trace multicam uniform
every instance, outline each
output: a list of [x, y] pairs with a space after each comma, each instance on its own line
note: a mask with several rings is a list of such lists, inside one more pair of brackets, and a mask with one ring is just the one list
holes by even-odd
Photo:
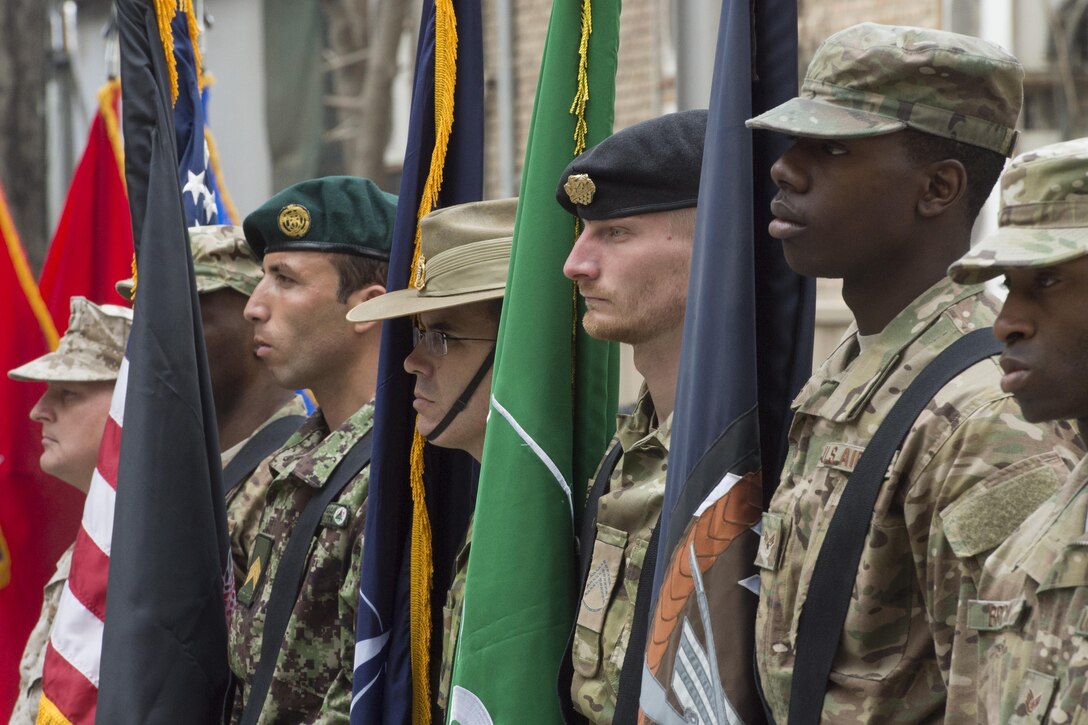
[[574, 708], [593, 723], [611, 723], [614, 715], [621, 671], [627, 648], [642, 565], [653, 530], [659, 520], [664, 495], [672, 416], [654, 428], [655, 411], [647, 389], [643, 387], [634, 411], [630, 415], [620, 416], [616, 438], [624, 450], [609, 480], [607, 492], [600, 497], [597, 512], [586, 512], [596, 517], [596, 541], [581, 544], [593, 546], [591, 566], [579, 608], [572, 654], [574, 674], [571, 689]]
[[[927, 406], [894, 458], [878, 497], [824, 704], [824, 718], [840, 723], [919, 722], [945, 717], [947, 722], [975, 722], [973, 669], [977, 654], [973, 638], [962, 637], [965, 608], [958, 605], [973, 595], [985, 555], [1004, 540], [1028, 514], [1054, 492], [1080, 455], [1079, 439], [1069, 424], [1032, 425], [1024, 422], [1014, 400], [999, 390], [1000, 368], [992, 358], [977, 363], [945, 386]], [[769, 707], [777, 721], [787, 721], [798, 622], [818, 553], [846, 481], [883, 418], [922, 369], [959, 336], [993, 323], [999, 305], [978, 286], [963, 287], [945, 280], [932, 287], [898, 315], [862, 354], [852, 331], [796, 397], [789, 452], [780, 484], [765, 515], [757, 564], [761, 569], [761, 593], [756, 626], [757, 661]]]
[[[316, 723], [347, 722], [351, 697], [355, 626], [369, 470], [366, 466], [325, 511], [309, 555], [303, 582], [280, 648], [272, 683], [258, 723], [267, 724], [283, 722]], [[232, 545], [242, 558], [235, 561], [247, 574], [238, 584], [238, 602], [231, 621], [229, 643], [230, 666], [241, 683], [234, 707], [235, 722], [240, 717], [251, 681], [259, 660], [264, 623], [276, 570], [294, 526], [308, 502], [325, 485], [337, 464], [373, 425], [373, 404], [366, 404], [335, 431], [329, 432], [320, 409], [314, 413], [275, 455], [263, 462], [238, 495], [249, 498], [264, 497], [260, 515], [231, 533]]]
[[467, 566], [474, 518], [469, 521], [464, 544], [458, 552], [455, 562], [455, 575], [447, 594], [447, 598], [443, 613], [443, 638], [442, 657], [437, 696], [437, 704], [444, 714], [448, 708], [450, 687], [452, 678], [453, 663], [464, 606], [464, 588], [467, 575]]
[[976, 598], [968, 603], [968, 628], [978, 635], [981, 665], [979, 673], [980, 722], [1088, 723], [1088, 522], [1088, 457], [1076, 467], [1061, 491], [1032, 514], [986, 562]]

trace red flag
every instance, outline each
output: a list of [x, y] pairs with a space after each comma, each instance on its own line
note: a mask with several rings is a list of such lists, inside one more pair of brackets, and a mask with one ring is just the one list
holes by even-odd
[[15, 701], [19, 681], [18, 664], [27, 638], [40, 613], [43, 587], [53, 572], [56, 560], [74, 539], [83, 499], [79, 491], [41, 473], [38, 462], [41, 451], [40, 433], [27, 415], [44, 389], [44, 384], [10, 381], [6, 372], [57, 347], [57, 332], [35, 284], [20, 241], [13, 226], [6, 200], [0, 192], [0, 307], [5, 313], [0, 330], [0, 451], [0, 623], [0, 722], [6, 721]]
[[96, 303], [120, 303], [121, 299], [113, 288], [116, 281], [130, 277], [133, 254], [132, 228], [123, 172], [123, 156], [117, 112], [120, 89], [120, 81], [114, 80], [106, 83], [99, 92], [99, 109], [93, 122], [85, 151], [75, 171], [62, 214], [41, 273], [40, 284], [41, 293], [58, 331], [63, 334], [67, 327], [70, 296], [81, 295]]

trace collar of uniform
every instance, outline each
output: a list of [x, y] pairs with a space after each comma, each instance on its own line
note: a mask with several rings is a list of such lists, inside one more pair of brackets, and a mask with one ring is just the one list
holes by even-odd
[[374, 406], [372, 401], [363, 406], [337, 429], [330, 432], [320, 409], [316, 410], [288, 440], [281, 451], [270, 462], [270, 467], [277, 478], [290, 474], [315, 488], [322, 488], [342, 457], [373, 425]]
[[643, 382], [634, 410], [630, 414], [617, 416], [617, 437], [624, 451], [629, 451], [637, 446], [649, 446], [660, 447], [667, 455], [671, 436], [672, 415], [659, 423], [656, 429], [651, 426], [655, 415], [655, 409], [647, 387]]
[[1088, 455], [1079, 461], [1058, 493], [1042, 505], [1031, 517], [1032, 522], [1047, 522], [1033, 531], [1022, 526], [1021, 531], [1032, 532], [1034, 538], [1028, 546], [1017, 547], [1025, 553], [1014, 563], [1037, 583], [1041, 592], [1052, 587], [1055, 578], [1063, 572], [1054, 565], [1066, 548], [1074, 547], [1082, 549], [1088, 541], [1088, 498], [1081, 494], [1088, 485]]
[[856, 324], [852, 324], [838, 347], [810, 379], [794, 401], [793, 407], [798, 412], [816, 415], [837, 422], [849, 421], [859, 415], [872, 396], [894, 369], [908, 346], [915, 341], [951, 306], [982, 291], [982, 285], [960, 285], [944, 278], [917, 298], [894, 318], [864, 353], [860, 353]]

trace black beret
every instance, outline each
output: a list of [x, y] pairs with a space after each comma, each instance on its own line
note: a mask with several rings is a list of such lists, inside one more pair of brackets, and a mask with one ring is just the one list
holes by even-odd
[[384, 260], [389, 260], [392, 233], [396, 215], [397, 197], [381, 190], [369, 179], [347, 176], [331, 176], [304, 181], [282, 190], [244, 219], [243, 228], [246, 240], [259, 258], [270, 252], [291, 251], [311, 251], [352, 254]]
[[556, 191], [556, 199], [570, 214], [589, 220], [609, 219], [697, 206], [698, 193], [708, 112], [704, 108], [669, 114], [638, 123], [619, 131], [575, 158], [563, 172]]

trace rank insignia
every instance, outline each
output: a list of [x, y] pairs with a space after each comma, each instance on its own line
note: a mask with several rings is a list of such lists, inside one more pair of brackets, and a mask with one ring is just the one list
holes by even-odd
[[422, 290], [426, 285], [426, 258], [420, 253], [416, 267], [413, 285], [417, 290]]
[[587, 174], [572, 174], [568, 178], [563, 187], [569, 198], [572, 203], [578, 205], [587, 205], [591, 203], [595, 194], [596, 188], [594, 183]]
[[237, 593], [237, 602], [245, 606], [251, 606], [256, 600], [258, 592], [262, 584], [271, 553], [273, 541], [267, 534], [260, 534], [255, 539], [251, 558], [244, 581]]
[[309, 231], [311, 223], [311, 218], [307, 209], [301, 205], [292, 203], [283, 207], [279, 213], [278, 222], [280, 230], [286, 235], [292, 238], [300, 238]]

